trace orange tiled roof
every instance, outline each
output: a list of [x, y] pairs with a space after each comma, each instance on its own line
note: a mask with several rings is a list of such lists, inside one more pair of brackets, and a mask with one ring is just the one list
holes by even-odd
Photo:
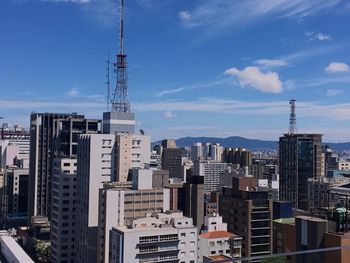
[[232, 259], [226, 256], [220, 255], [217, 255], [213, 256], [209, 256], [208, 258], [214, 262], [218, 261], [221, 262], [232, 262]]
[[211, 231], [213, 232], [208, 232], [200, 235], [200, 237], [208, 239], [223, 238], [227, 237], [228, 238], [236, 236], [236, 235], [226, 231]]

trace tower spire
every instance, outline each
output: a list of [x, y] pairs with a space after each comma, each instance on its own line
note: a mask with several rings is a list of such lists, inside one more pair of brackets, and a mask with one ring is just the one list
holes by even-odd
[[291, 99], [289, 103], [290, 105], [290, 112], [289, 127], [288, 134], [291, 135], [295, 134], [297, 133], [296, 116], [296, 101], [295, 99]]
[[119, 50], [119, 54], [117, 54], [117, 61], [114, 65], [116, 70], [117, 76], [117, 80], [116, 87], [111, 97], [111, 103], [112, 111], [117, 112], [130, 112], [130, 103], [128, 97], [127, 83], [128, 79], [127, 72], [127, 61], [125, 52], [124, 47], [124, 0], [120, 0], [120, 27]]

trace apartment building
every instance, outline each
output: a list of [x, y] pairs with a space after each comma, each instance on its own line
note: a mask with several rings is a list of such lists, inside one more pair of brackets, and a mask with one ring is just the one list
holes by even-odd
[[115, 227], [111, 231], [109, 263], [123, 263], [136, 262], [143, 263], [150, 262], [193, 263], [197, 262], [197, 229], [192, 225], [192, 218], [184, 217], [182, 212], [170, 212], [164, 213], [147, 214], [146, 217], [134, 220], [126, 226]]

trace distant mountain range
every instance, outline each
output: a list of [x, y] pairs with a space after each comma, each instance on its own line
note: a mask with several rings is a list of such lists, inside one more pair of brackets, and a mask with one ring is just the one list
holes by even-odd
[[[182, 147], [191, 146], [197, 142], [218, 143], [225, 147], [237, 147], [246, 148], [252, 150], [276, 150], [278, 146], [278, 141], [267, 141], [255, 139], [248, 139], [243, 137], [235, 136], [225, 138], [207, 137], [185, 137], [177, 139], [176, 142], [177, 146]], [[331, 149], [338, 151], [350, 150], [350, 142], [346, 142], [342, 143], [324, 143], [325, 145], [329, 145]], [[161, 143], [160, 141], [152, 143], [153, 145]]]

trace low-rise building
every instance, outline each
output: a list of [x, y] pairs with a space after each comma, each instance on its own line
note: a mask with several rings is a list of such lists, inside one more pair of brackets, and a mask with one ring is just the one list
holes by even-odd
[[6, 263], [34, 263], [34, 262], [26, 253], [16, 241], [16, 240], [7, 233], [7, 231], [1, 231], [0, 236], [0, 261]]
[[138, 262], [142, 263], [151, 262], [170, 262], [193, 263], [197, 262], [197, 229], [193, 226], [192, 219], [183, 216], [182, 212], [167, 212], [169, 213], [147, 214], [145, 218], [136, 219], [126, 226], [114, 227], [110, 233], [110, 241], [109, 245], [110, 249], [109, 258], [109, 263], [121, 263]]

